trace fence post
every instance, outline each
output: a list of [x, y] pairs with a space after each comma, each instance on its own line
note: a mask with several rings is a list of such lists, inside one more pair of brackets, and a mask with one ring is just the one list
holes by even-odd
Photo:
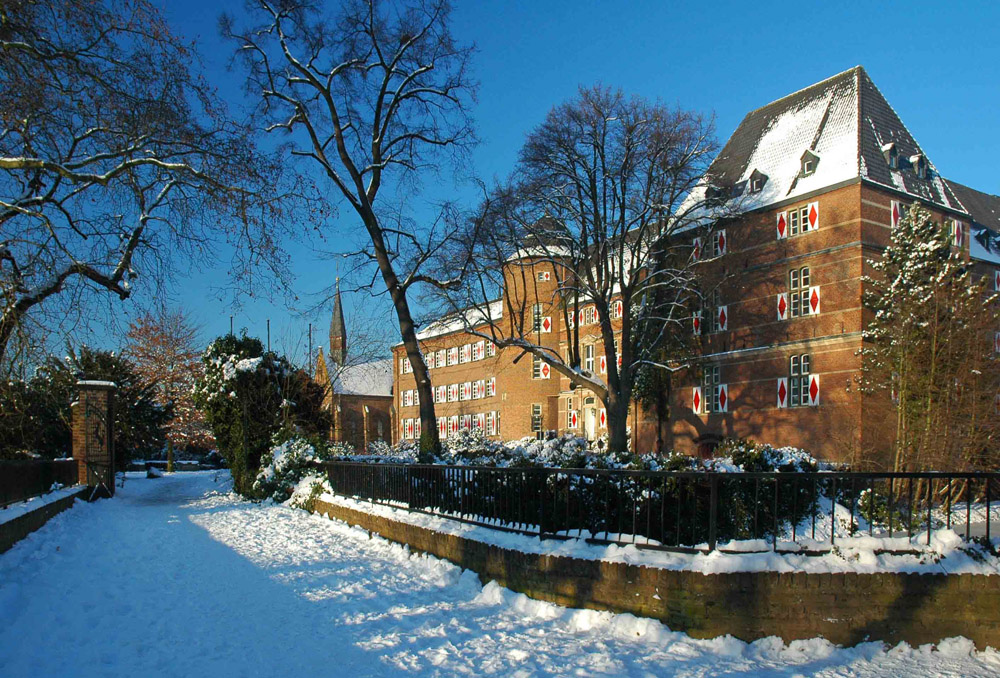
[[708, 543], [709, 551], [713, 551], [716, 549], [717, 541], [718, 496], [718, 476], [713, 472], [710, 477], [710, 504], [709, 527]]
[[547, 477], [548, 471], [543, 468], [540, 472], [541, 479], [540, 492], [539, 515], [539, 538], [541, 539], [545, 532], [545, 502], [547, 486]]

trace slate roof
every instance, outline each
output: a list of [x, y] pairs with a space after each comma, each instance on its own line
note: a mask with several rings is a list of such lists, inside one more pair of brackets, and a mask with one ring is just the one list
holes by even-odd
[[369, 362], [345, 367], [338, 372], [332, 380], [332, 386], [334, 393], [349, 395], [384, 396], [391, 396], [393, 385], [393, 358]]
[[[761, 193], [749, 197], [748, 208], [762, 207], [858, 178], [897, 190], [922, 200], [961, 211], [963, 206], [862, 67], [858, 66], [777, 100], [747, 114], [709, 169], [708, 174], [716, 185], [733, 188], [748, 180], [755, 171], [768, 177]], [[801, 158], [808, 150], [820, 158], [814, 172], [806, 177], [801, 174]], [[883, 145], [894, 143], [899, 155], [899, 169], [890, 168], [883, 153]], [[929, 169], [926, 179], [919, 177], [909, 159], [917, 154], [924, 155]]]
[[970, 255], [975, 258], [1000, 264], [1000, 196], [993, 195], [976, 190], [948, 179], [948, 184], [973, 221], [972, 238], [970, 242]]

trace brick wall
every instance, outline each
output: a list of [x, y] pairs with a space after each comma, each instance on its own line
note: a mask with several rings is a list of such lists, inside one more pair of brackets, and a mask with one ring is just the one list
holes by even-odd
[[441, 533], [324, 502], [317, 502], [315, 512], [361, 527], [414, 550], [437, 556], [479, 574], [484, 583], [491, 580], [533, 598], [570, 607], [630, 613], [660, 620], [670, 628], [703, 639], [729, 634], [748, 642], [775, 634], [787, 641], [823, 636], [835, 644], [850, 645], [872, 640], [917, 645], [959, 635], [972, 639], [977, 648], [1000, 647], [1000, 577], [983, 575], [811, 573], [740, 573], [708, 575], [565, 557], [530, 554]]

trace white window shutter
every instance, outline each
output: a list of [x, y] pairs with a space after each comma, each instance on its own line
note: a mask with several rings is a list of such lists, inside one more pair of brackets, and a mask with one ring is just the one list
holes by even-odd
[[541, 379], [550, 379], [551, 369], [549, 364], [543, 361], [541, 364], [540, 369]]
[[890, 204], [890, 209], [891, 219], [890, 224], [892, 228], [896, 228], [898, 225], [902, 217], [902, 206], [900, 202], [893, 199]]
[[818, 202], [813, 202], [808, 204], [807, 208], [807, 218], [808, 230], [812, 231], [818, 229], [820, 225], [820, 219], [819, 206]]
[[[700, 311], [695, 311], [692, 318], [693, 329], [693, 333], [697, 335], [701, 334], [702, 312]], [[1000, 272], [997, 273], [998, 281], [1000, 281]]]
[[778, 320], [786, 320], [788, 316], [788, 293], [779, 293], [777, 296], [777, 301], [776, 305], [777, 317]]
[[718, 249], [720, 256], [726, 254], [727, 250], [728, 241], [727, 240], [726, 229], [721, 229], [716, 235]]
[[782, 211], [777, 214], [776, 223], [776, 229], [777, 239], [783, 239], [787, 238], [788, 232], [788, 215], [787, 211]]
[[698, 261], [701, 259], [702, 247], [702, 240], [699, 236], [693, 239], [692, 260], [694, 261]]
[[788, 379], [783, 377], [778, 379], [776, 395], [777, 397], [777, 406], [779, 409], [786, 408], [788, 403]]
[[728, 307], [724, 305], [718, 308], [718, 322], [720, 331], [727, 331], [728, 327]]
[[606, 374], [607, 370], [607, 360], [606, 355], [601, 355], [599, 359], [599, 372], [602, 374]]
[[964, 245], [964, 229], [962, 224], [957, 220], [953, 220], [953, 243], [960, 249], [962, 249]]
[[994, 287], [995, 291], [1000, 291], [1000, 268], [994, 272]]
[[692, 392], [692, 411], [696, 414], [700, 414], [702, 409], [702, 391], [701, 387], [693, 387]]
[[820, 377], [817, 373], [810, 376], [808, 397], [809, 395], [809, 406], [818, 406], [820, 399]]
[[728, 392], [728, 384], [720, 384], [718, 394], [717, 412], [728, 412], [729, 399]]
[[570, 428], [574, 429], [578, 428], [578, 414], [576, 410], [570, 410], [569, 415], [569, 420]]
[[811, 286], [809, 292], [809, 306], [810, 314], [819, 314], [821, 311], [821, 305], [820, 286]]
[[552, 327], [552, 321], [551, 317], [542, 317], [540, 325], [541, 329], [541, 333], [551, 333]]
[[601, 408], [599, 414], [599, 425], [602, 429], [607, 427], [607, 417], [605, 408]]

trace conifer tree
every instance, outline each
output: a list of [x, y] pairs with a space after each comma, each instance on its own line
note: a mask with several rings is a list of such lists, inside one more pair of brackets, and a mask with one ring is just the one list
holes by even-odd
[[863, 366], [859, 381], [862, 392], [889, 397], [893, 405], [895, 435], [890, 466], [893, 471], [911, 471], [924, 469], [955, 470], [984, 467], [995, 448], [996, 399], [1000, 382], [1000, 374], [994, 353], [994, 332], [998, 325], [997, 296], [989, 291], [986, 279], [977, 276], [952, 241], [952, 230], [935, 221], [929, 212], [915, 203], [891, 234], [891, 242], [879, 259], [870, 263], [875, 275], [865, 278], [864, 305], [875, 314], [864, 333]]

